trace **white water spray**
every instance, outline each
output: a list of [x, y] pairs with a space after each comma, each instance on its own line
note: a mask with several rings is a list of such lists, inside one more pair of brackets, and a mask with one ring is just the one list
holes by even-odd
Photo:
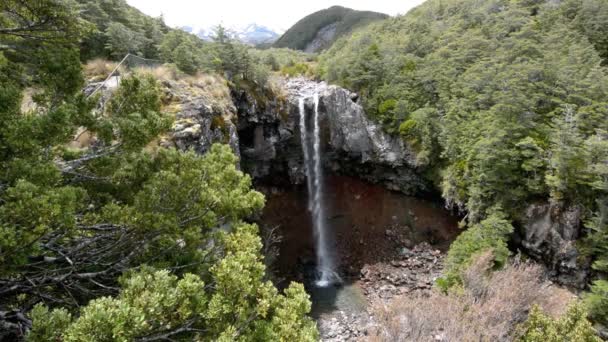
[[306, 124], [305, 97], [299, 98], [300, 123], [300, 127], [302, 146], [304, 157], [304, 164], [307, 178], [308, 194], [308, 208], [311, 212], [316, 243], [317, 265], [318, 278], [316, 282], [317, 287], [325, 287], [337, 280], [335, 275], [333, 261], [328, 249], [325, 217], [323, 199], [323, 187], [320, 134], [319, 115], [319, 96], [316, 92], [313, 97], [314, 101], [314, 108], [312, 144], [310, 142], [309, 135]]

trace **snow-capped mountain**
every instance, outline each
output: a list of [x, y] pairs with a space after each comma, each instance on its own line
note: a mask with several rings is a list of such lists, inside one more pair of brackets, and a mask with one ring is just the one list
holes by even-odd
[[[226, 28], [230, 36], [246, 44], [255, 45], [266, 43], [271, 43], [278, 39], [285, 30], [279, 29], [273, 29], [267, 26], [257, 24], [256, 22], [241, 26], [229, 26]], [[215, 32], [216, 25], [197, 29], [189, 26], [181, 28], [185, 31], [192, 33], [196, 33], [197, 36], [204, 40], [211, 40]]]
[[273, 30], [265, 26], [260, 25], [253, 23], [248, 25], [242, 29], [236, 32], [236, 37], [241, 41], [248, 44], [257, 45], [263, 43], [271, 43], [277, 40], [280, 36], [280, 34]]

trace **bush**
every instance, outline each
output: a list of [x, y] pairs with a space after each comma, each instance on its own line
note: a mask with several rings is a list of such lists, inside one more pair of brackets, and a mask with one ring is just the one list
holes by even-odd
[[281, 70], [281, 74], [291, 77], [311, 75], [313, 73], [313, 69], [306, 63], [294, 63], [296, 64], [284, 66]]
[[604, 280], [598, 280], [593, 282], [590, 293], [588, 293], [584, 296], [587, 307], [590, 313], [590, 317], [594, 320], [608, 326], [608, 281]]
[[153, 340], [164, 340], [170, 337], [180, 340], [247, 341], [317, 341], [316, 324], [306, 315], [312, 306], [302, 285], [293, 283], [281, 295], [269, 281], [264, 281], [265, 269], [260, 255], [261, 242], [255, 226], [242, 224], [232, 232], [221, 239], [225, 247], [225, 257], [210, 268], [212, 286], [208, 286], [198, 275], [185, 274], [181, 279], [167, 271], [144, 267], [142, 271], [133, 272], [121, 280], [122, 290], [117, 297], [102, 297], [94, 300], [81, 309], [79, 317], [72, 321], [70, 315], [63, 309], [56, 309], [49, 313], [46, 308], [39, 306], [33, 311], [34, 325], [29, 336], [30, 341], [62, 340], [67, 341], [133, 341], [142, 338]]
[[581, 304], [571, 306], [563, 317], [556, 319], [546, 315], [537, 305], [533, 307], [528, 319], [523, 326], [523, 335], [519, 340], [523, 342], [601, 342], [600, 338], [596, 336], [595, 332], [587, 318], [587, 313]]
[[494, 211], [489, 217], [469, 228], [456, 239], [451, 246], [446, 261], [445, 276], [437, 281], [437, 285], [445, 291], [455, 285], [462, 284], [462, 273], [469, 265], [475, 256], [483, 252], [492, 251], [493, 258], [492, 265], [495, 270], [505, 265], [510, 253], [507, 246], [507, 240], [509, 236], [513, 231], [511, 223], [505, 219], [503, 214], [498, 211]]

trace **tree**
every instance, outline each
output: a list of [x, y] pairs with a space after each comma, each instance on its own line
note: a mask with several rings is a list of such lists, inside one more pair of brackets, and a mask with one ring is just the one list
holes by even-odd
[[[597, 134], [589, 138], [586, 145], [590, 156], [590, 161], [588, 165], [589, 172], [593, 178], [592, 187], [598, 190], [600, 194], [597, 200], [597, 210], [593, 217], [585, 225], [591, 230], [585, 244], [590, 248], [590, 253], [595, 259], [592, 265], [593, 269], [604, 275], [608, 273], [608, 140], [605, 131], [598, 130]], [[585, 301], [591, 317], [596, 321], [604, 325], [608, 325], [608, 281], [600, 279], [592, 282], [591, 291], [585, 297]]]
[[552, 197], [558, 200], [562, 200], [566, 198], [568, 194], [576, 194], [578, 186], [584, 182], [586, 177], [586, 159], [583, 140], [579, 133], [576, 125], [574, 109], [570, 106], [564, 109], [564, 117], [556, 120], [556, 133], [553, 140], [553, 144], [552, 155], [550, 161], [550, 167], [546, 179], [547, 183], [551, 189]]
[[275, 56], [271, 54], [270, 54], [265, 58], [264, 63], [270, 67], [272, 71], [276, 71], [275, 72], [280, 70], [280, 66]]
[[108, 27], [105, 32], [107, 41], [105, 46], [111, 56], [115, 58], [121, 58], [129, 53], [137, 55], [141, 55], [144, 45], [144, 37], [140, 34], [131, 30], [122, 24], [113, 22]]
[[197, 56], [195, 55], [196, 51], [193, 45], [185, 42], [178, 46], [175, 50], [173, 54], [173, 58], [178, 68], [186, 73], [190, 74], [194, 74], [198, 69], [198, 65]]
[[507, 246], [507, 240], [509, 236], [513, 231], [511, 223], [505, 219], [505, 215], [497, 208], [493, 208], [488, 217], [480, 222], [471, 226], [458, 237], [451, 246], [447, 256], [444, 277], [438, 280], [439, 287], [446, 290], [455, 285], [462, 284], [462, 273], [469, 265], [475, 256], [487, 251], [491, 251], [493, 256], [493, 267], [498, 269], [505, 265], [508, 259], [510, 252]]
[[[101, 115], [92, 113], [94, 102], [72, 94], [68, 96], [53, 83], [46, 83], [50, 98], [62, 100], [37, 115], [23, 115], [20, 111], [20, 89], [8, 70], [1, 69], [2, 92], [0, 133], [2, 166], [0, 194], [0, 325], [3, 338], [18, 340], [34, 321], [31, 340], [61, 337], [66, 340], [94, 339], [118, 329], [128, 336], [197, 334], [184, 328], [195, 324], [215, 327], [207, 335], [230, 340], [235, 337], [259, 336], [261, 340], [278, 339], [315, 340], [316, 328], [307, 315], [310, 303], [301, 286], [294, 285], [283, 296], [266, 280], [256, 228], [240, 221], [263, 207], [264, 197], [251, 189], [251, 179], [236, 168], [237, 160], [228, 146], [215, 145], [205, 156], [169, 149], [149, 150], [145, 148], [168, 128], [170, 121], [161, 111], [158, 83], [151, 77], [136, 75], [124, 78]], [[188, 299], [205, 300], [208, 304], [204, 309], [174, 319], [172, 315], [148, 317], [157, 324], [144, 328], [138, 327], [131, 317], [117, 314], [130, 305], [134, 311], [144, 299], [141, 291], [131, 291], [135, 283], [161, 296], [169, 296], [162, 284], [200, 288]], [[85, 150], [73, 151], [64, 146], [74, 137], [77, 127], [86, 127], [97, 141]], [[46, 308], [38, 306], [29, 318], [29, 311], [42, 301], [52, 309], [46, 319]], [[102, 318], [103, 324], [91, 329], [89, 322]], [[154, 274], [152, 283], [143, 282], [145, 274]], [[145, 266], [150, 268], [149, 273], [136, 273]], [[80, 312], [76, 309], [88, 302], [92, 303]], [[123, 327], [126, 323], [135, 325], [132, 330]], [[56, 68], [49, 68], [51, 74], [61, 72]], [[228, 235], [223, 229], [230, 227], [233, 233]]]
[[[215, 145], [204, 155], [158, 147], [158, 140], [171, 126], [171, 117], [162, 111], [157, 79], [137, 73], [124, 77], [104, 107], [99, 108], [97, 95], [87, 99], [81, 92], [83, 81], [79, 56], [80, 20], [64, 1], [10, 1], [2, 4], [0, 38], [8, 44], [0, 54], [0, 267], [0, 340], [20, 341], [30, 329], [30, 340], [129, 340], [136, 336], [148, 341], [170, 337], [233, 340], [317, 340], [316, 324], [307, 316], [311, 304], [302, 286], [295, 284], [281, 293], [267, 280], [257, 228], [241, 221], [263, 208], [264, 196], [251, 188], [251, 178], [237, 169], [237, 158], [228, 146]], [[122, 0], [100, 1], [98, 8], [115, 20], [104, 30], [109, 49], [115, 56], [144, 49], [147, 42], [135, 26], [142, 24]], [[79, 130], [86, 130], [92, 138], [89, 145], [76, 149], [68, 146]], [[22, 95], [27, 87], [35, 88], [34, 105], [22, 113]], [[185, 42], [200, 50], [202, 46], [190, 36], [174, 35]], [[178, 46], [175, 57], [189, 56]], [[35, 29], [27, 34], [28, 22]]]
[[205, 50], [201, 42], [196, 42], [197, 38], [185, 32], [174, 30], [165, 35], [159, 48], [161, 56], [164, 60], [176, 64], [180, 70], [189, 74], [193, 74], [201, 69], [202, 65], [201, 60], [213, 59], [213, 56]]
[[24, 49], [47, 44], [72, 46], [77, 43], [86, 26], [78, 17], [74, 8], [61, 1], [44, 0], [40, 1], [5, 0], [0, 5], [0, 51], [24, 52]]

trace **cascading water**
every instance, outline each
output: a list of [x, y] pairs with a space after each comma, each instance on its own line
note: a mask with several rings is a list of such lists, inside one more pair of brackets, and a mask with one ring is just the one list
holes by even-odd
[[318, 278], [315, 284], [320, 287], [325, 287], [337, 280], [335, 275], [333, 261], [327, 245], [327, 236], [323, 200], [323, 189], [320, 136], [319, 113], [319, 94], [315, 93], [313, 97], [314, 101], [314, 113], [313, 122], [312, 143], [311, 143], [306, 123], [305, 96], [299, 98], [300, 128], [305, 170], [307, 179], [308, 197], [308, 208], [312, 215], [313, 226], [316, 242], [317, 268]]

